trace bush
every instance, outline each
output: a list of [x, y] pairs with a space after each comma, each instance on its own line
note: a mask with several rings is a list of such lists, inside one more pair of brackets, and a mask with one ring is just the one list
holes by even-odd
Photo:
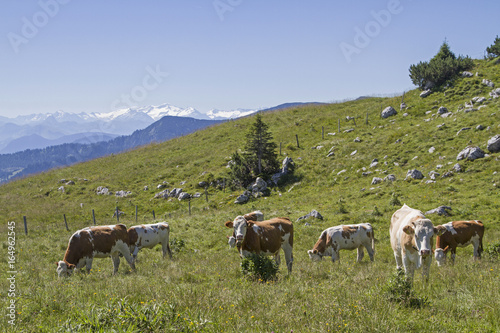
[[495, 40], [493, 44], [485, 49], [488, 54], [488, 57], [491, 58], [499, 57], [500, 55], [500, 39], [497, 35]]
[[421, 308], [424, 306], [429, 304], [427, 297], [418, 297], [412, 288], [411, 282], [406, 279], [405, 274], [403, 270], [398, 270], [387, 283], [384, 289], [384, 293], [389, 301], [398, 303], [403, 306], [407, 307], [416, 308]]
[[410, 72], [410, 77], [413, 83], [423, 89], [433, 88], [438, 89], [457, 76], [461, 72], [470, 68], [473, 66], [472, 58], [459, 56], [458, 59], [450, 49], [446, 41], [442, 45], [439, 52], [428, 62], [420, 62], [416, 65], [411, 65], [409, 70]]
[[242, 273], [248, 277], [253, 280], [264, 282], [271, 280], [276, 280], [279, 267], [277, 263], [274, 260], [267, 256], [254, 254], [251, 254], [250, 256], [243, 259], [241, 263], [241, 267]]
[[500, 241], [497, 241], [497, 242], [490, 244], [488, 244], [484, 250], [484, 253], [491, 259], [498, 259], [500, 256]]

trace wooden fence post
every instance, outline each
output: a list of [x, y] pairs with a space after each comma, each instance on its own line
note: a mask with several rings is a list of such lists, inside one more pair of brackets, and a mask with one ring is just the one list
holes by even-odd
[[281, 157], [282, 153], [282, 142], [280, 142], [279, 150], [279, 154]]
[[189, 199], [189, 215], [191, 215], [191, 199]]
[[205, 190], [206, 202], [208, 202], [208, 194], [207, 187], [205, 187]]
[[366, 125], [368, 125], [368, 111], [366, 114]]
[[68, 225], [67, 222], [66, 216], [67, 215], [63, 214], [65, 226], [67, 231], [69, 231]]
[[138, 207], [136, 204], [135, 209], [135, 220], [137, 224], [138, 221]]
[[23, 216], [24, 223], [25, 235], [28, 235], [27, 221], [26, 216]]
[[119, 224], [119, 210], [117, 206], [116, 208], [116, 213], [117, 221]]
[[153, 220], [156, 220], [155, 213], [154, 209], [152, 212], [153, 216]]
[[296, 138], [297, 148], [300, 148], [299, 143], [298, 135], [296, 133]]
[[324, 126], [322, 126], [322, 138], [324, 141]]
[[340, 117], [338, 120], [338, 132], [340, 135]]
[[96, 223], [95, 212], [93, 208], [92, 211], [93, 224], [96, 225]]

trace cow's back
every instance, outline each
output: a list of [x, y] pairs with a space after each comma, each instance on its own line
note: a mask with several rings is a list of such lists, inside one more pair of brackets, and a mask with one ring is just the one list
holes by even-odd
[[287, 218], [274, 218], [272, 219], [260, 222], [253, 222], [253, 226], [249, 227], [242, 246], [242, 250], [253, 252], [275, 253], [279, 251], [282, 245], [283, 241], [287, 241], [293, 247], [293, 223]]
[[403, 228], [417, 218], [424, 218], [424, 214], [419, 210], [411, 208], [405, 204], [393, 214], [391, 218], [390, 231], [390, 235], [391, 245], [394, 251], [401, 248], [401, 237], [403, 232]]

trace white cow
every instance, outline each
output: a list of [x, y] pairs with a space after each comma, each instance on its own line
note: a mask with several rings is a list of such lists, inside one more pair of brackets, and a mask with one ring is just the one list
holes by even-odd
[[404, 268], [407, 279], [413, 282], [414, 270], [423, 265], [423, 270], [422, 274], [427, 282], [429, 278], [429, 271], [432, 259], [432, 247], [434, 235], [440, 235], [442, 231], [435, 228], [432, 222], [428, 219], [426, 219], [423, 213], [404, 204], [403, 206], [392, 215], [390, 227], [390, 236], [391, 244], [398, 269]]
[[130, 251], [135, 261], [140, 248], [152, 248], [158, 244], [162, 245], [163, 258], [167, 253], [172, 260], [172, 253], [169, 244], [169, 235], [170, 231], [168, 223], [164, 222], [158, 222], [160, 223], [134, 226], [128, 229], [128, 233], [130, 242]]
[[368, 223], [361, 223], [363, 224], [349, 225], [342, 225], [331, 227], [323, 231], [312, 250], [308, 250], [308, 254], [311, 260], [316, 261], [320, 261], [323, 256], [331, 256], [332, 262], [340, 260], [339, 251], [342, 250], [352, 250], [357, 249], [357, 262], [360, 262], [364, 255], [363, 246], [367, 251], [372, 262], [374, 259], [374, 235], [372, 226]]

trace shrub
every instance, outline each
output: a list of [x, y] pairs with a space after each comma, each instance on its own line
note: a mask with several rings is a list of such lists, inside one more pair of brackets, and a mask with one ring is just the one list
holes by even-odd
[[399, 199], [397, 194], [394, 191], [391, 196], [391, 198], [389, 204], [392, 206], [401, 206], [401, 203]]
[[174, 238], [170, 240], [170, 245], [172, 252], [177, 253], [175, 252], [180, 252], [185, 246], [185, 241], [182, 239]]
[[495, 40], [493, 44], [485, 49], [488, 54], [488, 57], [491, 58], [499, 57], [500, 55], [500, 39], [497, 35]]
[[244, 258], [241, 263], [241, 267], [242, 273], [248, 277], [253, 280], [259, 281], [266, 282], [270, 280], [276, 280], [279, 267], [275, 261], [269, 257], [264, 255], [251, 254], [250, 256]]
[[500, 256], [500, 241], [497, 241], [497, 242], [489, 244], [488, 245], [484, 250], [484, 253], [491, 259], [498, 259]]
[[407, 307], [416, 308], [421, 308], [424, 306], [429, 304], [427, 297], [418, 297], [412, 288], [411, 282], [406, 278], [403, 270], [397, 270], [392, 277], [387, 283], [384, 288], [384, 293], [389, 301], [398, 303], [403, 306]]
[[459, 73], [472, 67], [473, 63], [472, 59], [468, 57], [456, 56], [450, 49], [446, 41], [442, 45], [439, 52], [428, 62], [420, 62], [416, 65], [411, 65], [409, 70], [410, 72], [410, 77], [413, 83], [423, 89], [433, 88], [438, 89], [457, 76]]

